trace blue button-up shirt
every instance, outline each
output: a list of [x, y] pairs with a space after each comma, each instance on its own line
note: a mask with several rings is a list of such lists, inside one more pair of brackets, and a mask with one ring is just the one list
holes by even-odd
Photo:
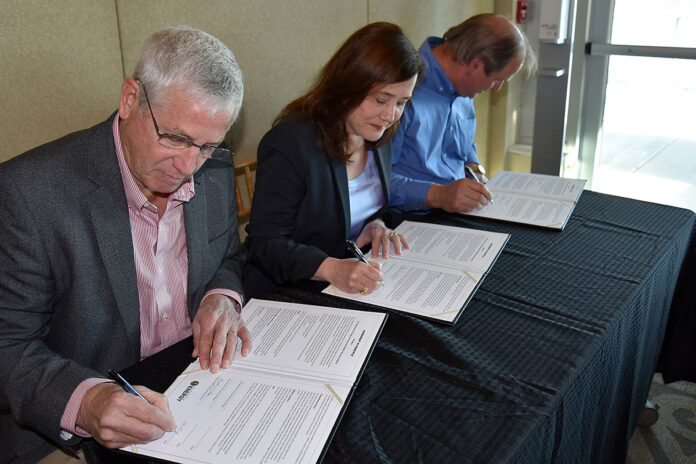
[[476, 126], [476, 122], [472, 98], [460, 96], [456, 91], [453, 84], [446, 75], [433, 54], [432, 49], [443, 42], [441, 38], [429, 36], [419, 49], [420, 56], [426, 69], [425, 76], [414, 92], [412, 99], [400, 121], [400, 128], [392, 142], [392, 171], [390, 189], [390, 205], [402, 211], [425, 209], [425, 198], [432, 183], [447, 184], [465, 177], [465, 163], [479, 163], [476, 153], [476, 146], [473, 142]]

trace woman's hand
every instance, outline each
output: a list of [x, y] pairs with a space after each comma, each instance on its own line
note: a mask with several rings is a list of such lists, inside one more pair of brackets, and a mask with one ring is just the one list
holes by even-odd
[[371, 261], [369, 265], [355, 259], [338, 259], [329, 257], [324, 260], [317, 270], [313, 279], [327, 281], [342, 291], [348, 293], [360, 293], [364, 295], [372, 292], [380, 285], [382, 280], [381, 267], [379, 263]]
[[375, 219], [366, 225], [361, 232], [356, 241], [357, 246], [361, 248], [370, 242], [372, 245], [371, 251], [373, 259], [380, 255], [380, 247], [382, 257], [386, 259], [389, 255], [389, 242], [393, 244], [395, 254], [400, 256], [402, 248], [408, 249], [409, 245], [404, 237], [395, 231], [388, 228], [381, 219]]

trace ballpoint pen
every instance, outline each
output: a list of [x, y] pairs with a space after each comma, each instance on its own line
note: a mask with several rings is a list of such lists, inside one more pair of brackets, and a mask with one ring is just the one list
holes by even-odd
[[474, 181], [478, 183], [481, 183], [480, 179], [478, 177], [474, 171], [469, 165], [465, 165], [465, 169], [467, 173], [471, 176]]
[[146, 402], [151, 403], [147, 399], [140, 394], [134, 387], [119, 374], [112, 370], [108, 370], [109, 377], [117, 383], [127, 392], [137, 396]]
[[[351, 253], [360, 261], [370, 266], [371, 266], [362, 252], [355, 242], [351, 240], [346, 240], [346, 246]], [[378, 280], [378, 285], [382, 286], [383, 282]]]
[[[467, 173], [471, 176], [474, 181], [478, 183], [483, 185], [483, 184], [472, 168], [468, 165], [465, 165], [465, 169]], [[488, 201], [493, 204], [493, 199], [492, 198]]]
[[356, 244], [356, 243], [351, 240], [346, 240], [346, 246], [351, 253], [359, 260], [364, 263], [368, 265], [370, 265], [366, 258], [360, 249]]

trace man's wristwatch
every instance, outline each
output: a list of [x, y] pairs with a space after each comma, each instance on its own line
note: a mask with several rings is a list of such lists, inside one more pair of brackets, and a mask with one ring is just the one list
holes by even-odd
[[468, 166], [477, 173], [480, 174], [485, 175], [486, 172], [484, 166], [479, 164], [473, 163], [467, 163], [467, 167]]

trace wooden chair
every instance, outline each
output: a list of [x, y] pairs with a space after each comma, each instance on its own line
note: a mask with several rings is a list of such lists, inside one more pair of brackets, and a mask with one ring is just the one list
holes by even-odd
[[235, 164], [235, 176], [239, 177], [243, 175], [246, 187], [246, 192], [242, 192], [240, 188], [240, 181], [235, 181], [236, 196], [238, 211], [238, 217], [239, 223], [248, 220], [250, 214], [254, 191], [255, 172], [257, 165], [257, 160], [256, 158]]

